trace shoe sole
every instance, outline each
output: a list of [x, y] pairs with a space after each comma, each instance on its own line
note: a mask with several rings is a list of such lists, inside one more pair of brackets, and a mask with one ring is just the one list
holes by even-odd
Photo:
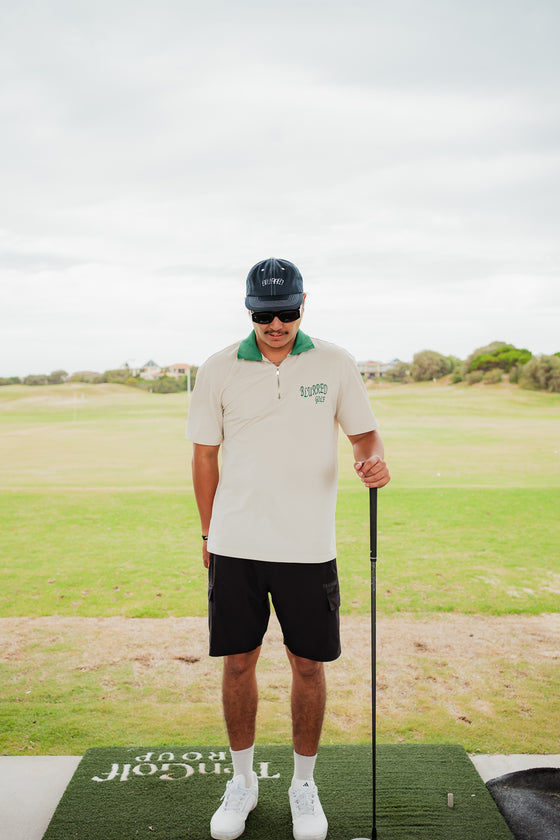
[[293, 834], [294, 840], [326, 840], [328, 829], [325, 832], [318, 834], [310, 836], [309, 834], [304, 836], [296, 834], [294, 829]]
[[243, 834], [245, 830], [245, 825], [239, 833], [227, 833], [229, 834], [221, 833], [211, 833], [211, 837], [215, 840], [236, 840]]

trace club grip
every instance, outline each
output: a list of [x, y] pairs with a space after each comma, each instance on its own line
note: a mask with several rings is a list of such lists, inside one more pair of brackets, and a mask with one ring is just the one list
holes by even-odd
[[377, 488], [369, 488], [369, 511], [370, 533], [370, 560], [374, 563], [377, 559]]

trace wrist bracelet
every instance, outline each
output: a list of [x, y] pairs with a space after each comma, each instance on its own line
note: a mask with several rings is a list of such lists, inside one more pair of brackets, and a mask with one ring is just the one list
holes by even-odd
[[208, 536], [202, 535], [202, 539], [203, 541], [207, 541], [208, 540]]

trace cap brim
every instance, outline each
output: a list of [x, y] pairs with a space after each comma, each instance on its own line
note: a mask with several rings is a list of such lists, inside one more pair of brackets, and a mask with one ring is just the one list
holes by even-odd
[[293, 295], [283, 296], [277, 295], [266, 297], [247, 296], [245, 300], [245, 305], [248, 310], [253, 311], [275, 311], [299, 308], [303, 303], [303, 293], [298, 293]]

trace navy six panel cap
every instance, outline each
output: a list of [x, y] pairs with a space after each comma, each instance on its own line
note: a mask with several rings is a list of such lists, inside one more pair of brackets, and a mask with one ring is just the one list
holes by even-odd
[[294, 264], [284, 259], [268, 258], [254, 265], [249, 272], [246, 283], [246, 295], [245, 302], [246, 308], [252, 311], [281, 310], [299, 308], [303, 302], [303, 280], [300, 272]]

